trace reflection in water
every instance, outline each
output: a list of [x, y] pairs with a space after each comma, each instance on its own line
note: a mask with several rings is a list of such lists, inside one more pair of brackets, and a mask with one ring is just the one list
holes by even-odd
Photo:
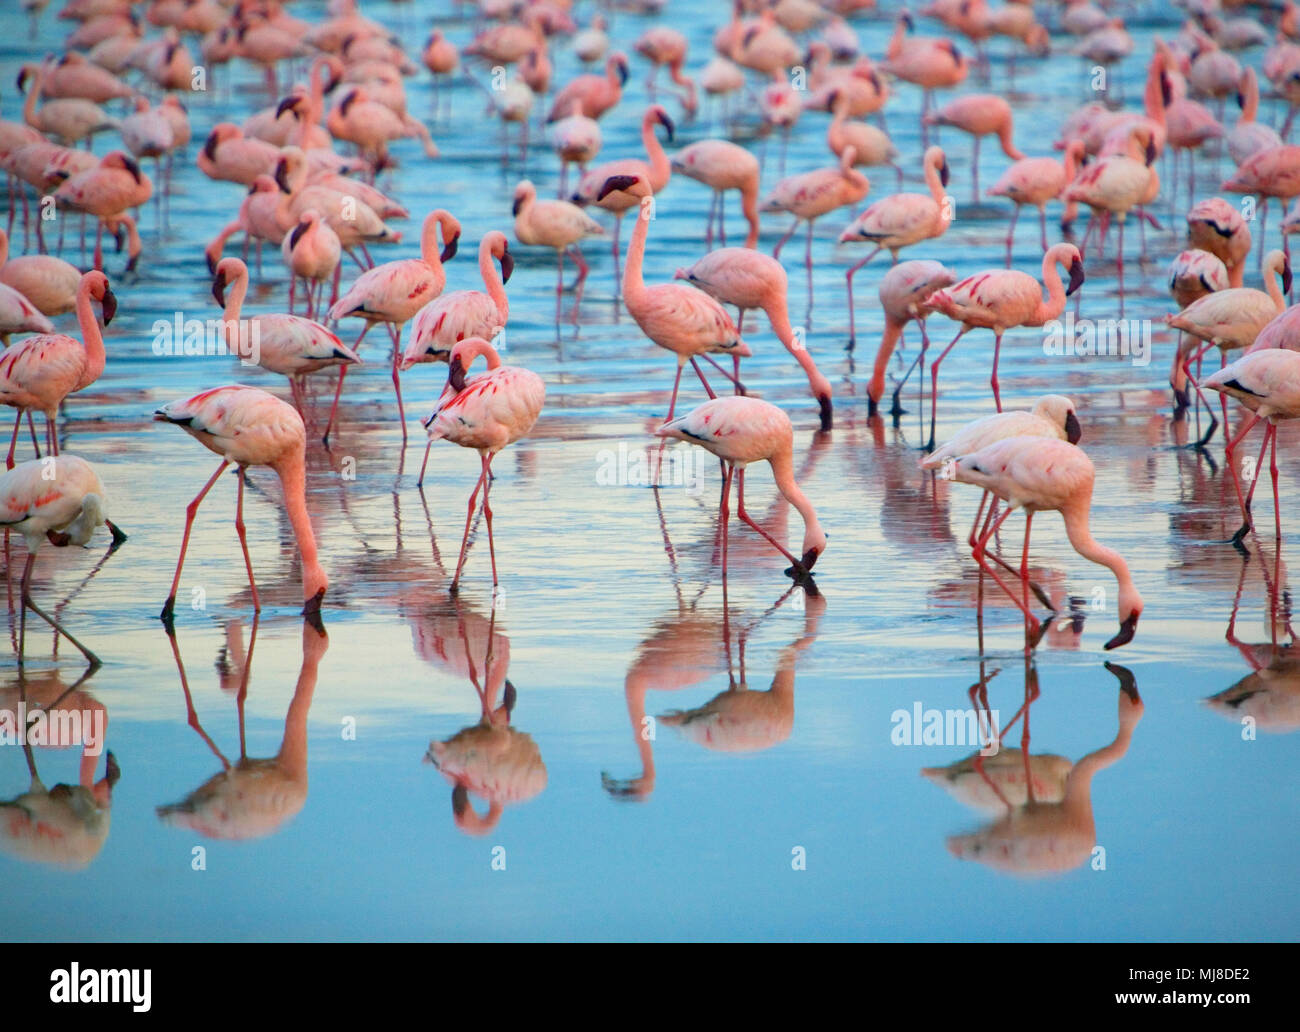
[[[978, 754], [945, 768], [923, 770], [924, 775], [947, 788], [956, 799], [976, 809], [1001, 816], [973, 832], [948, 838], [948, 849], [957, 858], [977, 861], [1000, 871], [1020, 875], [1061, 873], [1080, 866], [1089, 860], [1097, 840], [1091, 800], [1092, 776], [1125, 756], [1144, 709], [1131, 671], [1109, 662], [1105, 666], [1118, 678], [1118, 730], [1113, 741], [1085, 756], [1072, 766], [1063, 757], [1029, 753], [1028, 711], [1039, 693], [1036, 669], [1026, 662], [1025, 703], [1001, 731], [1001, 739], [1017, 720], [1024, 720], [1020, 750], [1001, 750], [997, 756], [986, 759]], [[989, 678], [983, 678], [971, 691], [982, 696]]]
[[222, 764], [222, 770], [176, 804], [157, 807], [157, 815], [168, 824], [188, 828], [206, 837], [225, 840], [242, 840], [267, 836], [276, 832], [303, 808], [307, 795], [307, 719], [317, 682], [319, 664], [328, 647], [328, 635], [305, 620], [302, 629], [302, 666], [286, 718], [280, 749], [273, 758], [249, 758], [245, 730], [245, 708], [258, 624], [254, 617], [246, 651], [240, 621], [232, 621], [226, 626], [227, 640], [218, 658], [217, 669], [223, 688], [238, 680], [237, 705], [240, 751], [239, 761], [232, 764], [202, 727], [195, 708], [176, 636], [169, 634], [186, 704], [188, 722]]
[[[679, 598], [676, 610], [656, 622], [651, 633], [643, 642], [624, 681], [630, 722], [641, 760], [641, 775], [621, 780], [602, 772], [603, 787], [617, 799], [646, 799], [653, 792], [656, 776], [653, 752], [655, 720], [646, 715], [647, 692], [681, 689], [704, 681], [723, 668], [728, 671], [729, 687], [701, 706], [662, 714], [657, 721], [675, 727], [697, 744], [720, 751], [752, 751], [768, 748], [787, 739], [792, 731], [794, 715], [794, 668], [798, 655], [814, 641], [826, 603], [824, 596], [805, 592], [795, 584], [751, 624], [737, 628], [733, 655], [729, 613], [702, 609]], [[781, 652], [771, 687], [765, 691], [749, 690], [745, 661], [746, 639], [758, 624], [797, 594], [804, 604], [804, 633]]]
[[[496, 609], [487, 618], [453, 599], [432, 615], [411, 621], [420, 657], [470, 680], [480, 702], [480, 720], [445, 740], [431, 742], [424, 761], [431, 763], [454, 785], [451, 799], [456, 826], [468, 834], [481, 835], [497, 826], [506, 806], [531, 799], [546, 789], [547, 773], [538, 747], [529, 735], [509, 725], [517, 697], [515, 687], [508, 679], [509, 638], [495, 628]], [[488, 812], [481, 816], [470, 806], [470, 793], [487, 801]]]
[[[1207, 698], [1207, 704], [1227, 719], [1245, 724], [1248, 717], [1252, 726], [1281, 734], [1300, 729], [1300, 652], [1291, 623], [1290, 594], [1286, 584], [1286, 569], [1279, 556], [1260, 549], [1242, 561], [1237, 590], [1225, 638], [1240, 651], [1253, 671], [1225, 690]], [[1264, 580], [1268, 602], [1266, 622], [1270, 640], [1262, 643], [1243, 642], [1238, 638], [1236, 629], [1243, 592], [1247, 579], [1253, 573]]]
[[[0, 801], [0, 853], [28, 861], [78, 870], [89, 865], [101, 850], [109, 834], [112, 790], [121, 774], [113, 753], [107, 752], [104, 778], [94, 781], [99, 752], [103, 749], [107, 717], [104, 706], [80, 687], [92, 674], [88, 669], [74, 684], [65, 687], [56, 671], [30, 677], [21, 674], [0, 686], [0, 709], [16, 714], [22, 710], [44, 713], [44, 745], [53, 748], [82, 746], [78, 785], [57, 784], [47, 790], [38, 775], [32, 741], [24, 739], [23, 748], [30, 778], [29, 789], [12, 800]], [[35, 725], [29, 721], [32, 738], [37, 736]]]

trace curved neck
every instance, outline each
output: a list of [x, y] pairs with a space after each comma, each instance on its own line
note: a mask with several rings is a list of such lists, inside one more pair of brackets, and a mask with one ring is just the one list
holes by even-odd
[[303, 598], [307, 602], [326, 589], [328, 581], [319, 562], [315, 538], [306, 503], [305, 445], [300, 443], [273, 466], [281, 481], [284, 494], [284, 506], [297, 541], [302, 564]]
[[1259, 100], [1258, 82], [1251, 69], [1247, 74], [1245, 88], [1243, 92], [1243, 107], [1238, 123], [1240, 125], [1252, 123], [1256, 120]]
[[1120, 554], [1095, 540], [1090, 531], [1089, 520], [1090, 499], [1061, 510], [1068, 539], [1077, 553], [1088, 560], [1110, 569], [1116, 578], [1119, 591], [1119, 618], [1123, 621], [1136, 606], [1140, 599], [1126, 563]]
[[764, 308], [774, 331], [783, 345], [804, 371], [814, 395], [819, 399], [830, 399], [832, 392], [831, 383], [818, 369], [807, 347], [796, 343], [793, 328], [790, 322], [786, 297], [782, 291]]
[[1075, 179], [1079, 164], [1079, 157], [1083, 146], [1072, 141], [1067, 148], [1064, 156], [1063, 163], [1066, 184], [1070, 184]]
[[636, 210], [636, 222], [625, 260], [623, 283], [623, 292], [625, 300], [633, 300], [644, 293], [645, 287], [642, 271], [645, 248], [648, 235], [649, 215], [648, 204], [653, 203], [651, 198], [641, 199]]
[[661, 187], [666, 184], [671, 174], [671, 164], [655, 132], [656, 120], [648, 117], [644, 120], [642, 128], [642, 137], [643, 145], [647, 155], [653, 181], [652, 186]]
[[500, 368], [501, 362], [500, 357], [490, 343], [479, 338], [472, 338], [461, 342], [457, 345], [459, 358], [463, 369], [468, 372], [476, 358], [481, 356], [485, 359], [488, 370]]
[[1130, 745], [1133, 731], [1133, 723], [1122, 721], [1116, 736], [1112, 742], [1080, 759], [1074, 766], [1067, 777], [1063, 807], [1070, 811], [1086, 811], [1087, 820], [1092, 820], [1090, 793], [1091, 782], [1095, 774], [1118, 761], [1126, 754]]
[[105, 367], [106, 357], [101, 329], [93, 310], [89, 284], [84, 278], [77, 292], [76, 310], [86, 355], [86, 367], [85, 375], [94, 374], [93, 379], [97, 379]]
[[938, 166], [932, 162], [927, 162], [925, 168], [925, 180], [932, 197], [938, 205], [943, 205], [945, 197], [944, 188], [939, 172]]
[[1042, 278], [1048, 292], [1047, 301], [1041, 301], [1036, 316], [1040, 324], [1056, 318], [1065, 310], [1065, 289], [1058, 270], [1059, 259], [1049, 252], [1044, 258], [1042, 268]]
[[888, 365], [896, 346], [902, 335], [904, 325], [887, 316], [881, 341], [876, 357], [871, 378], [868, 385], [868, 395], [872, 401], [878, 403], [883, 396]]
[[759, 195], [759, 187], [757, 177], [741, 188], [742, 212], [747, 222], [749, 227], [744, 247], [752, 249], [756, 248], [760, 231], [760, 224], [758, 203]]
[[1270, 270], [1270, 275], [1266, 276], [1265, 284], [1268, 296], [1272, 301], [1278, 314], [1282, 313], [1286, 308], [1286, 299], [1281, 288], [1282, 272], [1278, 270]]
[[824, 542], [825, 537], [812, 504], [801, 490], [794, 477], [792, 455], [789, 448], [785, 447], [772, 456], [769, 461], [773, 472], [774, 480], [779, 491], [799, 513], [805, 525], [805, 533], [801, 553], [801, 557], [814, 547], [820, 548]]
[[42, 73], [38, 71], [33, 74], [32, 87], [24, 102], [23, 112], [25, 121], [33, 127], [39, 128], [39, 121], [36, 116], [36, 111], [42, 90]]
[[486, 241], [480, 246], [479, 261], [480, 272], [488, 294], [494, 303], [503, 322], [507, 321], [509, 310], [508, 301], [503, 282], [492, 253], [490, 241]]
[[277, 756], [282, 768], [297, 781], [306, 783], [308, 750], [308, 717], [318, 679], [319, 662], [327, 646], [326, 636], [304, 622], [303, 633], [303, 663], [286, 718], [283, 737]]
[[445, 231], [439, 218], [431, 217], [424, 226], [421, 239], [421, 256], [423, 261], [430, 266], [436, 268], [441, 267], [441, 262], [439, 242], [439, 232], [441, 228]]
[[243, 302], [246, 296], [249, 280], [248, 269], [244, 268], [236, 277], [230, 286], [223, 313], [223, 319], [227, 324], [237, 323], [240, 318]]

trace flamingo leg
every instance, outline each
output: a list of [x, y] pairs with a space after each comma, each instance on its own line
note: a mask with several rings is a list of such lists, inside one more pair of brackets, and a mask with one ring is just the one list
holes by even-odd
[[330, 436], [336, 421], [338, 408], [342, 389], [348, 366], [342, 365], [340, 369], [336, 390], [325, 432], [322, 439], [322, 443], [328, 446]]
[[6, 464], [7, 469], [13, 469], [15, 464], [14, 459], [17, 438], [20, 430], [23, 416], [23, 410], [17, 409], [16, 415], [10, 448], [7, 457]]
[[716, 394], [712, 389], [699, 366], [695, 357], [691, 357], [690, 363], [697, 375], [711, 400], [716, 399]]
[[224, 460], [186, 509], [186, 522], [179, 556], [169, 595], [159, 617], [170, 630], [174, 617], [174, 607], [184, 560], [193, 524], [200, 504], [230, 463], [229, 460]]
[[991, 387], [994, 397], [996, 410], [999, 414], [1002, 410], [1000, 400], [999, 383], [997, 374], [1002, 336], [1001, 332], [995, 335], [995, 348], [992, 366]]
[[850, 332], [848, 350], [852, 351], [855, 345], [855, 311], [852, 288], [852, 279], [856, 272], [872, 260], [882, 247], [878, 246], [865, 257], [851, 267], [846, 274], [847, 291], [849, 312]]
[[483, 475], [484, 481], [483, 504], [483, 511], [488, 533], [489, 548], [493, 578], [494, 600], [499, 582], [495, 560], [494, 542], [492, 527], [492, 512], [490, 504], [490, 492], [492, 477], [490, 466], [492, 456], [484, 452], [482, 456]]
[[251, 560], [246, 538], [246, 527], [243, 517], [243, 505], [245, 488], [246, 468], [240, 465], [237, 474], [238, 485], [235, 524], [236, 533], [239, 539], [251, 590], [254, 612], [260, 612], [260, 602], [255, 582]]
[[460, 576], [465, 562], [470, 528], [475, 511], [479, 492], [483, 488], [487, 475], [487, 468], [485, 464], [468, 501], [467, 510], [467, 516], [455, 575], [449, 590], [453, 596], [457, 594]]
[[988, 541], [995, 535], [1000, 526], [1015, 509], [1008, 507], [985, 531], [973, 552], [973, 556], [984, 572], [988, 573], [1008, 597], [1022, 612], [1029, 626], [1031, 635], [1036, 635], [1040, 626], [1038, 620], [1016, 594], [1006, 585], [993, 568], [986, 561]]
[[773, 258], [779, 260], [780, 253], [785, 244], [791, 239], [798, 227], [800, 220], [796, 217], [791, 225], [790, 229], [781, 237], [773, 251]]
[[728, 541], [729, 501], [732, 479], [735, 468], [733, 464], [724, 463], [724, 468], [720, 501], [719, 520], [722, 543], [722, 578], [725, 592], [727, 581], [728, 557]]
[[1233, 536], [1232, 541], [1236, 544], [1240, 544], [1241, 539], [1249, 532], [1251, 524], [1248, 502], [1243, 495], [1233, 456], [1236, 449], [1248, 433], [1261, 418], [1256, 414], [1252, 416], [1225, 447], [1226, 464], [1233, 481], [1239, 504], [1243, 517], [1243, 524]]
[[675, 405], [679, 389], [684, 363], [679, 358], [669, 409], [664, 422], [672, 421]]
[[937, 386], [939, 367], [944, 359], [967, 331], [968, 327], [963, 325], [951, 342], [931, 365], [931, 380], [932, 384], [931, 401], [931, 424], [929, 441], [925, 450], [933, 452], [935, 445], [935, 437], [937, 410]]
[[24, 607], [24, 615], [21, 621], [20, 642], [18, 663], [20, 667], [24, 664], [25, 610], [29, 608], [48, 623], [57, 633], [62, 635], [75, 647], [79, 650], [94, 670], [102, 665], [98, 657], [81, 643], [56, 620], [37, 605], [31, 595], [30, 590], [31, 577], [36, 553], [32, 552], [28, 554], [21, 583], [21, 600]]
[[792, 563], [795, 575], [801, 575], [806, 572], [802, 562], [794, 556], [771, 535], [749, 516], [744, 505], [744, 468], [739, 468], [736, 475], [737, 489], [737, 514], [741, 520], [755, 530]]
[[394, 387], [402, 433], [403, 448], [407, 445], [408, 435], [404, 414], [404, 408], [400, 385], [399, 363], [400, 359], [400, 326], [389, 323], [390, 336], [393, 340], [393, 349], [391, 374]]

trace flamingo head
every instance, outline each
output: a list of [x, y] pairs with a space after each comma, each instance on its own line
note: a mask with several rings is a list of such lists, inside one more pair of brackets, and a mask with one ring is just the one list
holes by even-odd
[[512, 214], [518, 216], [523, 206], [536, 196], [536, 189], [530, 180], [522, 180], [515, 188], [512, 207]]
[[673, 142], [675, 134], [675, 125], [665, 109], [659, 105], [654, 105], [648, 113], [652, 115], [655, 120], [666, 129], [668, 142]]
[[1076, 250], [1076, 252], [1071, 261], [1069, 269], [1069, 283], [1066, 292], [1066, 297], [1070, 296], [1082, 286], [1085, 281], [1085, 273], [1081, 258]]
[[610, 194], [616, 192], [625, 192], [638, 197], [646, 197], [650, 195], [649, 186], [642, 177], [635, 175], [615, 175], [609, 177], [600, 188], [596, 198], [597, 202], [603, 200]]
[[[1134, 638], [1143, 606], [1142, 599], [1135, 589], [1131, 588], [1126, 592], [1121, 589], [1121, 610], [1122, 616], [1119, 632], [1104, 644], [1104, 649], [1108, 651], [1122, 646], [1130, 642]], [[1125, 595], [1129, 596], [1126, 604]]]
[[287, 111], [292, 112], [295, 119], [300, 117], [299, 109], [304, 99], [302, 95], [296, 92], [286, 97], [279, 102], [276, 111], [276, 116], [277, 120]]

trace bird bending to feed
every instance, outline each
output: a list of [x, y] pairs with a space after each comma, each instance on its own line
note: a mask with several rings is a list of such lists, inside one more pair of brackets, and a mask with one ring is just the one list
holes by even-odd
[[87, 545], [98, 526], [105, 525], [112, 535], [110, 554], [126, 540], [126, 535], [107, 518], [104, 487], [92, 465], [80, 457], [65, 455], [57, 458], [28, 460], [0, 474], [0, 525], [24, 536], [27, 549], [27, 557], [21, 582], [22, 615], [20, 621], [18, 665], [22, 667], [24, 660], [26, 610], [30, 608], [81, 652], [93, 669], [102, 665], [100, 660], [32, 599], [30, 590], [33, 567], [38, 551], [46, 540], [57, 547]]
[[186, 551], [199, 505], [229, 464], [237, 464], [238, 490], [235, 524], [246, 566], [255, 612], [261, 608], [246, 539], [242, 505], [248, 466], [268, 466], [278, 475], [284, 492], [284, 507], [297, 541], [302, 566], [303, 616], [319, 625], [321, 605], [329, 582], [318, 560], [316, 543], [306, 505], [305, 428], [302, 418], [291, 405], [258, 388], [236, 384], [209, 389], [186, 400], [171, 402], [155, 412], [154, 420], [178, 425], [223, 460], [186, 509], [186, 520], [176, 569], [169, 595], [159, 616], [170, 631], [173, 625], [175, 602]]
[[[498, 585], [490, 506], [491, 462], [497, 453], [529, 433], [541, 412], [546, 390], [540, 377], [525, 368], [502, 365], [496, 350], [483, 338], [470, 338], [456, 344], [450, 353], [448, 382], [431, 415], [422, 421], [429, 438], [418, 484], [422, 484], [432, 441], [443, 439], [479, 451], [482, 471], [468, 502], [466, 523], [456, 570], [449, 592], [456, 594], [467, 551], [469, 532], [480, 488], [483, 492], [482, 509], [488, 532], [494, 592]], [[479, 355], [487, 361], [487, 371], [470, 376], [465, 375]]]
[[[792, 461], [793, 429], [786, 413], [770, 403], [753, 397], [729, 396], [709, 400], [685, 415], [664, 424], [656, 432], [658, 436], [672, 438], [698, 445], [721, 459], [725, 466], [719, 518], [722, 538], [723, 585], [727, 579], [728, 529], [730, 488], [734, 476], [737, 486], [737, 515], [792, 563], [785, 572], [812, 593], [818, 591], [811, 577], [812, 568], [827, 546], [827, 536], [819, 524], [814, 508], [795, 480]], [[744, 503], [745, 466], [761, 460], [769, 461], [778, 490], [799, 512], [806, 526], [800, 557], [796, 557], [749, 516]]]
[[[1006, 510], [986, 527], [973, 550], [973, 557], [1024, 614], [1032, 639], [1037, 637], [1040, 621], [1028, 610], [1028, 550], [1033, 514], [1054, 509], [1062, 514], [1068, 539], [1078, 555], [1110, 569], [1117, 579], [1120, 629], [1104, 646], [1108, 651], [1132, 641], [1144, 603], [1133, 582], [1127, 564], [1119, 553], [1095, 540], [1088, 525], [1095, 475], [1093, 462], [1080, 448], [1066, 441], [1039, 436], [1015, 436], [998, 441], [947, 463], [939, 477], [982, 487], [1008, 504]], [[1017, 507], [1026, 510], [1026, 525], [1020, 572], [1022, 592], [1016, 595], [986, 562], [987, 545], [1003, 522]]]
[[689, 267], [676, 270], [674, 278], [687, 280], [722, 303], [735, 305], [739, 311], [736, 323], [739, 332], [747, 309], [762, 308], [767, 315], [774, 332], [806, 373], [812, 393], [818, 402], [821, 430], [832, 429], [833, 413], [831, 383], [818, 369], [810, 353], [790, 323], [788, 304], [788, 280], [783, 266], [772, 257], [747, 247], [722, 247], [709, 252]]
[[878, 289], [878, 294], [885, 317], [885, 324], [868, 387], [868, 417], [875, 415], [884, 392], [886, 368], [908, 322], [915, 320], [921, 329], [922, 345], [917, 357], [894, 392], [891, 414], [897, 417], [903, 413], [899, 399], [902, 389], [913, 368], [922, 363], [929, 344], [925, 321], [929, 311], [924, 304], [936, 290], [948, 287], [956, 282], [956, 275], [941, 263], [933, 260], [910, 260], [892, 266], [882, 279]]
[[[1281, 540], [1280, 505], [1278, 493], [1279, 470], [1276, 451], [1277, 422], [1300, 417], [1300, 353], [1283, 348], [1271, 348], [1248, 353], [1207, 377], [1201, 385], [1232, 397], [1250, 409], [1253, 414], [1227, 446], [1227, 465], [1232, 474], [1244, 522], [1231, 539], [1238, 547], [1252, 527], [1251, 502], [1265, 452], [1271, 444], [1270, 467], [1274, 494], [1276, 535]], [[1246, 435], [1260, 419], [1266, 420], [1266, 428], [1249, 491], [1243, 496], [1233, 453]]]

